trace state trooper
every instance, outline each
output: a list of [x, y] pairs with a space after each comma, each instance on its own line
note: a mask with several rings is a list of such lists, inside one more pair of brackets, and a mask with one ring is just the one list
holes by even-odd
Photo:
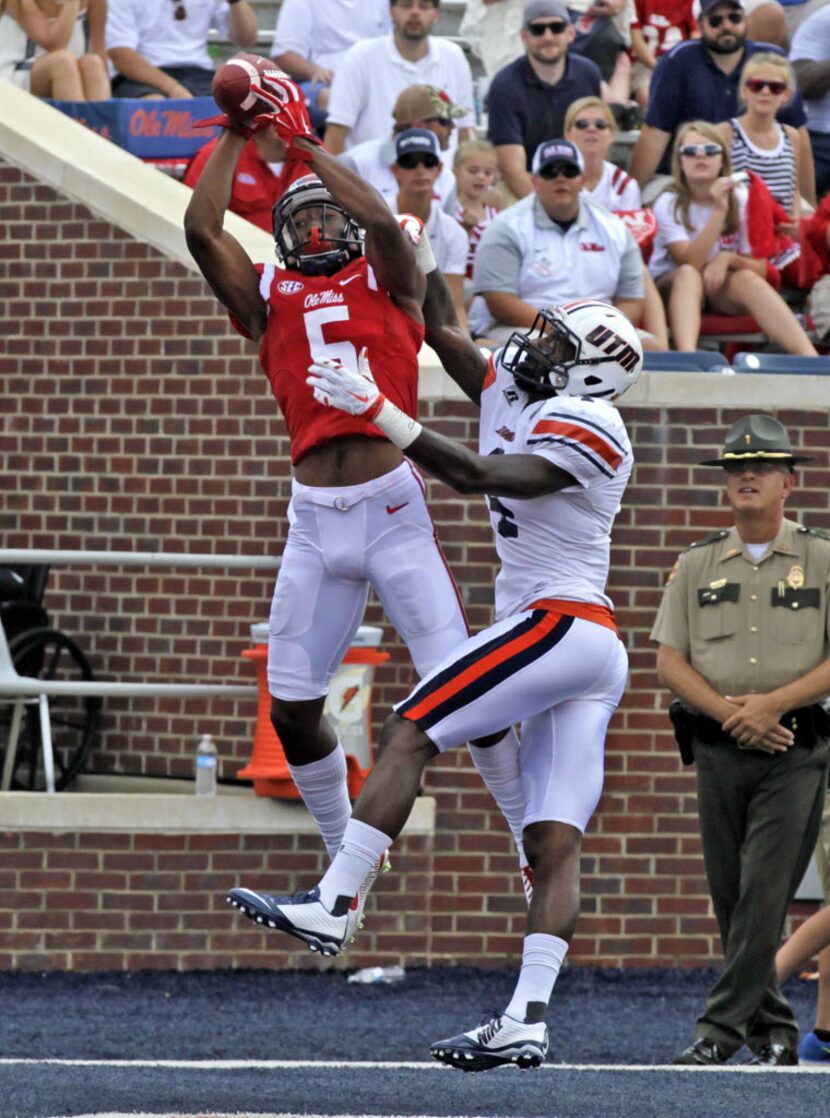
[[696, 1039], [673, 1062], [692, 1065], [722, 1064], [745, 1044], [755, 1053], [750, 1063], [769, 1066], [797, 1064], [798, 1026], [791, 1007], [778, 988], [774, 962], [788, 907], [807, 867], [819, 832], [830, 751], [830, 720], [822, 703], [830, 691], [827, 590], [830, 585], [830, 535], [784, 519], [784, 506], [796, 483], [794, 465], [811, 459], [794, 453], [786, 429], [770, 415], [749, 415], [729, 429], [722, 457], [700, 463], [725, 470], [725, 496], [734, 516], [733, 528], [712, 533], [682, 553], [669, 578], [651, 637], [658, 643], [657, 670], [660, 681], [678, 697], [672, 716], [684, 761], [696, 763], [699, 819], [706, 872], [725, 957], [725, 968], [713, 987], [696, 1028]]

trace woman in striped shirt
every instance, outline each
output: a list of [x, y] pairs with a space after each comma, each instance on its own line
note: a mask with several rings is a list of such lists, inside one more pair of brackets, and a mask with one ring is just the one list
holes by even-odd
[[[790, 62], [783, 56], [768, 51], [752, 55], [743, 68], [740, 81], [740, 93], [745, 109], [744, 113], [728, 122], [720, 124], [718, 128], [730, 150], [732, 167], [736, 171], [753, 171], [762, 178], [773, 196], [792, 216], [794, 224], [802, 214], [801, 199], [805, 196], [813, 205], [815, 201], [810, 153], [806, 151], [808, 141], [792, 126], [779, 123], [775, 115], [792, 97], [795, 87], [794, 76]], [[796, 225], [784, 232], [797, 235]]]

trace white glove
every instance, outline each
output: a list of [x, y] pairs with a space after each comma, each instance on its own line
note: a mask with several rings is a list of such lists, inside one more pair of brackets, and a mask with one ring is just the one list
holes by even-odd
[[348, 369], [340, 360], [323, 357], [314, 358], [308, 369], [310, 375], [305, 380], [312, 389], [314, 397], [321, 404], [338, 409], [352, 415], [361, 416], [371, 419], [377, 414], [385, 399], [378, 389], [368, 361], [366, 346], [358, 355], [358, 372]]

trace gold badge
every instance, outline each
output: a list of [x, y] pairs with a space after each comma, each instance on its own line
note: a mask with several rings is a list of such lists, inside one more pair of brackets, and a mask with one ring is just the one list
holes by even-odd
[[709, 583], [709, 588], [713, 590], [717, 590], [727, 585], [727, 578], [722, 578], [713, 581]]
[[796, 564], [791, 567], [786, 578], [787, 585], [792, 589], [797, 590], [803, 587], [805, 582], [805, 575], [802, 567]]

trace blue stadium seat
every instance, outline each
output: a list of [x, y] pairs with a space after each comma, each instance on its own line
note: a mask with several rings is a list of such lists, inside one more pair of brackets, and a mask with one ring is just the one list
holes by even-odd
[[716, 351], [699, 351], [693, 352], [657, 352], [645, 351], [644, 356], [644, 370], [652, 372], [703, 372], [719, 370], [725, 367], [727, 363], [723, 354]]
[[788, 354], [776, 354], [741, 352], [735, 355], [732, 363], [736, 373], [767, 373], [803, 375], [830, 375], [830, 356], [804, 357]]

